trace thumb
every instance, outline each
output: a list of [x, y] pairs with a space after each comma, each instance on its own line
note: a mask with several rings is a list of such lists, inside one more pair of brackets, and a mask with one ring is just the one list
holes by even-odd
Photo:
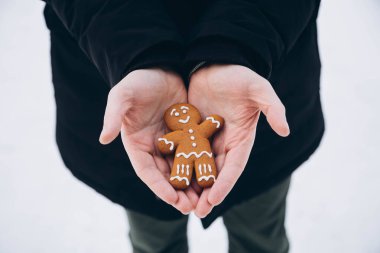
[[125, 103], [126, 99], [122, 95], [115, 86], [110, 92], [108, 96], [105, 112], [103, 124], [103, 128], [99, 138], [99, 142], [105, 145], [111, 143], [119, 134], [122, 126], [124, 114], [128, 111], [129, 107], [129, 103]]
[[266, 117], [267, 121], [273, 130], [280, 136], [285, 137], [289, 135], [290, 133], [289, 125], [288, 125], [286, 117], [286, 112], [285, 107], [275, 92], [273, 88], [269, 82], [267, 82], [262, 91], [262, 95], [261, 93], [260, 96], [254, 95], [259, 101], [254, 101], [259, 103], [259, 109], [263, 112]]

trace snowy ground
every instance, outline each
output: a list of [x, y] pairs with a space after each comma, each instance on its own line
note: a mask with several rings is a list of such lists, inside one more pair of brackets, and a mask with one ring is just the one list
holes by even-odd
[[[73, 178], [61, 162], [54, 140], [54, 106], [49, 63], [49, 38], [41, 13], [43, 5], [41, 1], [26, 1], [2, 0], [0, 4], [0, 215], [0, 253], [37, 253], [132, 252], [126, 235], [128, 226], [122, 208], [113, 204]], [[380, 253], [380, 163], [379, 159], [380, 143], [380, 123], [379, 116], [380, 100], [377, 96], [380, 92], [380, 0], [336, 0], [323, 2], [319, 22], [321, 52], [323, 63], [322, 93], [327, 122], [327, 131], [319, 151], [295, 174], [289, 197], [287, 226], [292, 242], [292, 253], [334, 253], [338, 252], [353, 253]], [[191, 252], [225, 252], [227, 247], [226, 234], [220, 220], [205, 232], [196, 218], [192, 215], [189, 227]], [[217, 248], [211, 251], [210, 244]]]

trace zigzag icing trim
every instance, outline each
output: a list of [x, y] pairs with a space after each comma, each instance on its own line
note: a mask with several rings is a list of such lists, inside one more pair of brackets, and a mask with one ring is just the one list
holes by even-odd
[[189, 181], [188, 178], [184, 177], [176, 176], [174, 176], [169, 179], [172, 181], [175, 179], [177, 179], [179, 181], [185, 180], [186, 181], [186, 185], [189, 185]]
[[166, 145], [167, 144], [170, 144], [171, 145], [169, 149], [172, 150], [174, 149], [174, 142], [170, 141], [169, 141], [165, 138], [158, 138], [158, 141], [164, 141]]
[[211, 122], [217, 125], [216, 128], [219, 128], [220, 126], [220, 122], [216, 120], [214, 119], [216, 118], [209, 116], [211, 117], [207, 117], [206, 120], [211, 120]]
[[207, 176], [202, 176], [198, 178], [198, 181], [204, 180], [207, 181], [211, 178], [213, 178], [214, 182], [215, 180], [215, 176], [214, 175], [211, 175]]
[[197, 158], [199, 158], [203, 155], [205, 154], [209, 156], [210, 158], [212, 157], [212, 153], [211, 152], [203, 151], [199, 153], [193, 152], [191, 152], [187, 154], [183, 153], [183, 152], [176, 154], [176, 157], [178, 157], [182, 156], [186, 158], [188, 158], [192, 155], [193, 155]]

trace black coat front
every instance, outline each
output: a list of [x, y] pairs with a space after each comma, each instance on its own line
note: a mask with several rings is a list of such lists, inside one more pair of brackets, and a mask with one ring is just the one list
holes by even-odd
[[235, 0], [204, 1], [152, 0], [69, 0], [48, 0], [44, 14], [51, 33], [51, 52], [53, 79], [57, 109], [57, 121], [56, 138], [64, 162], [75, 176], [111, 200], [127, 208], [162, 219], [175, 219], [181, 216], [179, 212], [156, 197], [135, 174], [119, 138], [107, 147], [98, 143], [108, 91], [132, 70], [154, 66], [171, 68], [181, 73], [186, 81], [190, 70], [199, 62], [240, 64], [249, 67], [269, 80], [286, 107], [291, 133], [287, 138], [277, 137], [263, 118], [259, 121], [255, 143], [247, 167], [232, 191], [221, 205], [214, 208], [211, 214], [202, 220], [204, 227], [208, 226], [219, 216], [231, 207], [264, 191], [287, 177], [315, 151], [323, 135], [324, 125], [319, 93], [320, 67], [317, 39], [316, 21], [319, 5], [318, 0]]

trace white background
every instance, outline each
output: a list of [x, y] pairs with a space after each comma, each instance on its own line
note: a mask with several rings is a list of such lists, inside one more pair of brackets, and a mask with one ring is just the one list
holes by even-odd
[[[49, 61], [49, 39], [42, 15], [43, 2], [29, 1], [1, 0], [0, 5], [0, 253], [12, 253], [25, 252], [34, 253], [132, 252], [127, 237], [128, 227], [123, 209], [109, 201], [75, 179], [63, 166], [56, 147], [54, 137], [55, 111]], [[380, 253], [380, 133], [380, 61], [380, 0], [332, 0], [323, 2], [319, 19], [320, 45], [323, 65], [322, 84], [322, 97], [327, 123], [327, 130], [320, 149], [294, 175], [289, 197], [287, 227], [291, 240], [293, 253], [334, 253], [338, 252], [353, 253]], [[195, 216], [191, 216], [189, 227], [191, 252], [226, 252], [227, 246], [226, 234], [220, 219], [209, 230], [203, 230]]]

